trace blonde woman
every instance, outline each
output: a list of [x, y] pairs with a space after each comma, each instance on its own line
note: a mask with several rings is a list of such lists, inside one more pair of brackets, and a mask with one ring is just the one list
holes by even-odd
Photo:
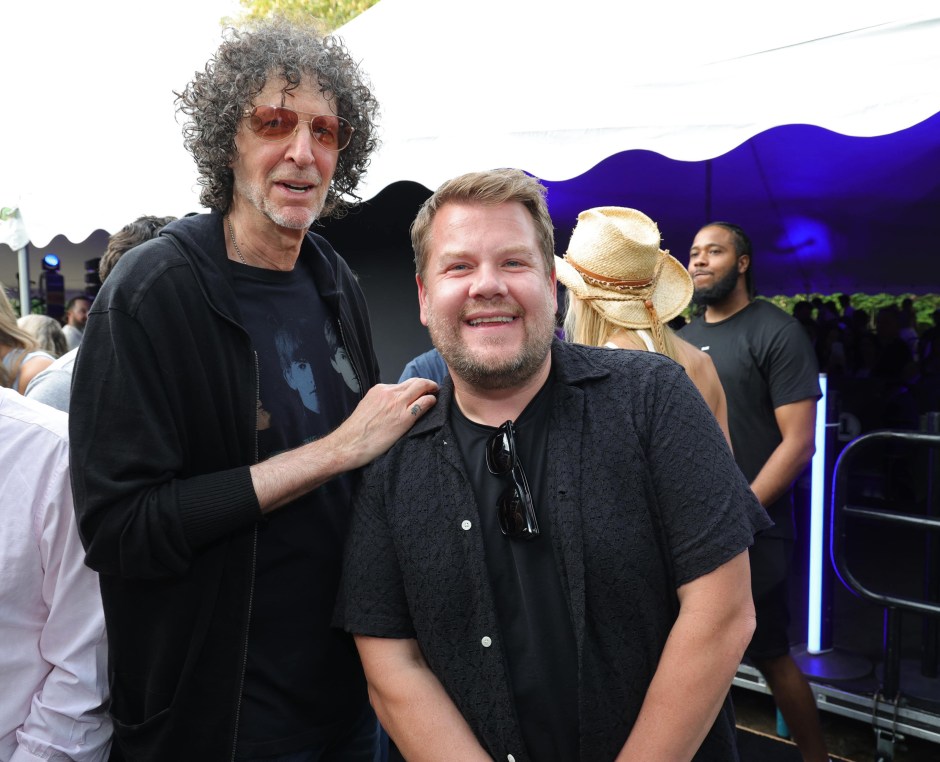
[[660, 246], [661, 236], [655, 222], [638, 210], [620, 207], [598, 207], [580, 213], [564, 258], [556, 257], [557, 278], [567, 289], [568, 301], [564, 325], [566, 339], [580, 344], [656, 352], [666, 355], [682, 365], [712, 411], [730, 444], [726, 398], [712, 360], [707, 354], [678, 337], [666, 324], [684, 310], [691, 300], [693, 285], [686, 268]]
[[57, 358], [69, 351], [67, 340], [60, 323], [55, 319], [47, 315], [33, 314], [28, 314], [17, 319], [17, 326], [32, 336], [39, 349], [47, 352]]
[[54, 359], [50, 354], [39, 349], [33, 337], [18, 326], [16, 316], [1, 286], [0, 289], [0, 386], [9, 387], [21, 394], [35, 375], [50, 365]]

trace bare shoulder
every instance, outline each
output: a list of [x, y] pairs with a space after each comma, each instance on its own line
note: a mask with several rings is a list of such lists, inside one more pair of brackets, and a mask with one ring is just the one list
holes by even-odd
[[676, 335], [674, 343], [680, 364], [684, 367], [691, 378], [706, 378], [717, 375], [712, 359], [708, 354]]

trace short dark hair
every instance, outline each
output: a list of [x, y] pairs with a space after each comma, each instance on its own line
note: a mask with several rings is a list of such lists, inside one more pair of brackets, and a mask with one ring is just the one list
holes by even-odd
[[292, 363], [296, 362], [302, 353], [300, 351], [303, 347], [303, 339], [312, 333], [313, 321], [307, 317], [287, 319], [274, 334], [275, 346], [282, 368], [289, 368]]
[[716, 221], [703, 225], [701, 229], [709, 227], [719, 227], [729, 232], [732, 236], [735, 248], [736, 260], [745, 255], [749, 257], [749, 264], [745, 274], [745, 285], [749, 299], [753, 300], [756, 295], [752, 274], [754, 257], [753, 256], [753, 248], [751, 240], [742, 228], [736, 224], [724, 221]]
[[93, 300], [91, 296], [84, 294], [80, 294], [70, 298], [66, 304], [65, 309], [66, 312], [70, 311], [74, 306], [76, 301], [81, 299], [87, 301], [91, 303]]
[[269, 77], [282, 77], [287, 91], [297, 88], [306, 77], [315, 81], [322, 92], [332, 97], [337, 114], [349, 121], [354, 130], [350, 144], [340, 153], [324, 206], [324, 213], [339, 212], [348, 203], [343, 197], [360, 198], [354, 193], [377, 145], [376, 126], [378, 104], [365, 77], [341, 40], [334, 36], [323, 36], [313, 20], [307, 23], [275, 16], [250, 23], [244, 30], [227, 29], [224, 41], [205, 67], [177, 96], [178, 110], [188, 118], [183, 127], [184, 143], [196, 162], [202, 188], [200, 200], [206, 206], [227, 214], [233, 199], [234, 176], [231, 166], [237, 154], [235, 138], [240, 123], [253, 98], [263, 90]]
[[99, 278], [103, 283], [123, 255], [132, 248], [155, 237], [164, 226], [177, 218], [172, 216], [158, 217], [149, 215], [140, 217], [124, 226], [121, 230], [109, 237], [106, 250], [99, 263]]

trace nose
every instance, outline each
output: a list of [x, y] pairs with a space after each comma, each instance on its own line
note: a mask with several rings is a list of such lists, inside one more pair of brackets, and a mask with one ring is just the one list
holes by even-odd
[[471, 284], [469, 297], [479, 299], [490, 299], [507, 296], [508, 290], [504, 275], [497, 265], [488, 263], [482, 263], [475, 272]]
[[304, 167], [316, 164], [316, 157], [314, 145], [316, 141], [311, 132], [309, 126], [306, 122], [301, 122], [294, 134], [289, 140], [285, 154], [285, 158], [293, 162], [300, 167]]

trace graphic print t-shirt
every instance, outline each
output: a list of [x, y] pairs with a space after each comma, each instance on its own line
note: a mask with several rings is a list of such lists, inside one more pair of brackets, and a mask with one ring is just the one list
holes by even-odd
[[[238, 756], [284, 754], [315, 744], [333, 725], [357, 719], [364, 695], [361, 671], [350, 637], [329, 627], [339, 579], [340, 557], [348, 525], [352, 484], [349, 475], [340, 475], [309, 494], [268, 514], [259, 526], [255, 584], [249, 630], [249, 646], [238, 738]], [[358, 377], [349, 364], [334, 316], [319, 295], [311, 272], [300, 261], [292, 272], [280, 272], [231, 263], [243, 320], [257, 355], [259, 378], [258, 421], [258, 452], [261, 461], [330, 433], [349, 415], [360, 399]]]

